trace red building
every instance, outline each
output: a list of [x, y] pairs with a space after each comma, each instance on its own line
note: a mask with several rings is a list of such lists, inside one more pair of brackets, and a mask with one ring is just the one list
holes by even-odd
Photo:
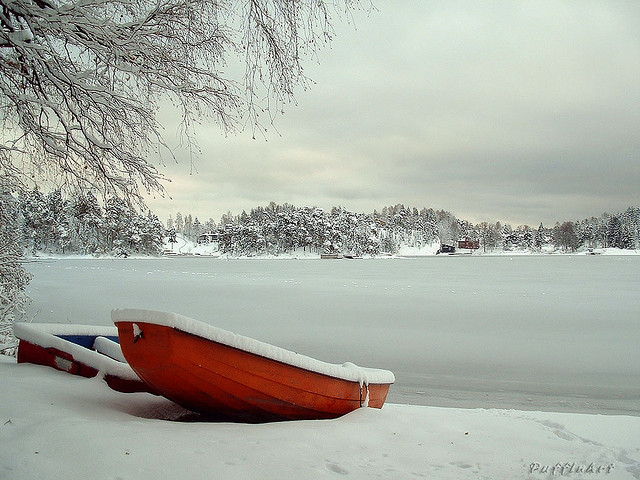
[[458, 243], [458, 249], [479, 249], [479, 240], [474, 240], [466, 239], [464, 240], [459, 240]]

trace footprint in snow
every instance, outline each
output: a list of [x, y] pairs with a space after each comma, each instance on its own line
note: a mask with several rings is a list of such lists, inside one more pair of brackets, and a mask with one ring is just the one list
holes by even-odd
[[334, 463], [326, 461], [326, 465], [327, 469], [335, 473], [337, 473], [343, 475], [347, 475], [348, 473], [349, 472], [338, 465]]

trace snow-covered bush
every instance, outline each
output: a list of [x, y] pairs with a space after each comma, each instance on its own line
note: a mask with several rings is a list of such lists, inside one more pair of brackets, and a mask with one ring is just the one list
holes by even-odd
[[29, 273], [23, 267], [24, 259], [22, 241], [18, 221], [19, 211], [17, 202], [12, 194], [9, 184], [4, 180], [0, 180], [0, 329], [0, 353], [6, 353], [10, 354], [14, 352], [16, 343], [13, 334], [13, 322], [23, 314], [28, 298], [25, 292], [25, 288], [31, 278]]

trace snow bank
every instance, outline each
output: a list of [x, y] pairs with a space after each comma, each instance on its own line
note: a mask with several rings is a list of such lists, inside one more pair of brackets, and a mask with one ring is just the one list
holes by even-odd
[[640, 476], [640, 417], [528, 412], [513, 410], [472, 410], [388, 404], [381, 409], [360, 409], [336, 420], [287, 422], [254, 425], [221, 423], [186, 423], [158, 420], [181, 410], [169, 401], [146, 393], [124, 394], [110, 390], [103, 382], [76, 377], [41, 366], [15, 363], [14, 359], [0, 356], [0, 381], [3, 391], [0, 406], [0, 479], [76, 480], [125, 478], [129, 480], [172, 480], [193, 478], [307, 480], [342, 478], [354, 480], [376, 478], [395, 480], [413, 478], [475, 480], [481, 478], [535, 479], [566, 478], [602, 480], [637, 480]]
[[385, 370], [359, 367], [351, 363], [340, 365], [328, 363], [312, 358], [213, 326], [195, 320], [175, 313], [163, 312], [140, 309], [118, 309], [111, 312], [112, 319], [114, 323], [125, 321], [156, 324], [169, 327], [267, 358], [332, 377], [367, 384], [385, 384], [394, 382], [395, 378], [392, 372]]
[[433, 244], [426, 245], [422, 247], [411, 247], [404, 244], [400, 245], [399, 250], [398, 248], [397, 256], [406, 256], [410, 257], [427, 256], [436, 255], [436, 253], [440, 247], [440, 243], [431, 243]]
[[604, 249], [595, 249], [596, 254], [599, 252], [604, 255], [626, 256], [633, 255], [640, 255], [640, 250], [634, 250], [614, 248], [606, 248]]

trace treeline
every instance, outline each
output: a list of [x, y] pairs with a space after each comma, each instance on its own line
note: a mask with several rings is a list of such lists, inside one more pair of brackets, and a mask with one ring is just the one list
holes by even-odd
[[279, 205], [274, 203], [235, 215], [230, 212], [224, 215], [217, 224], [211, 219], [203, 223], [189, 215], [176, 214], [175, 218], [169, 218], [166, 228], [154, 213], [141, 214], [121, 199], [111, 198], [101, 203], [91, 192], [81, 193], [65, 198], [59, 189], [45, 194], [35, 188], [16, 197], [18, 235], [23, 248], [32, 253], [82, 254], [127, 256], [134, 254], [161, 254], [164, 240], [178, 233], [195, 242], [204, 233], [217, 242], [221, 252], [236, 256], [248, 256], [266, 254], [278, 255], [301, 249], [317, 253], [339, 253], [359, 255], [396, 254], [403, 246], [419, 248], [435, 244], [455, 245], [461, 239], [478, 240], [481, 251], [510, 250], [550, 250], [573, 251], [580, 249], [614, 247], [624, 249], [640, 249], [640, 208], [629, 207], [625, 212], [560, 223], [548, 228], [541, 224], [536, 228], [525, 225], [516, 227], [498, 222], [473, 224], [443, 210], [409, 208], [400, 204], [369, 213], [356, 213], [341, 207], [334, 207], [329, 211], [315, 207], [299, 207], [288, 204]]
[[91, 192], [76, 194], [67, 200], [59, 189], [46, 194], [36, 189], [17, 196], [18, 223], [24, 249], [33, 254], [40, 252], [63, 254], [79, 254], [127, 256], [134, 254], [160, 254], [166, 232], [164, 226], [157, 216], [149, 212], [145, 215], [139, 213], [122, 199], [110, 198], [105, 201], [103, 206]]
[[435, 243], [453, 245], [461, 239], [478, 240], [481, 251], [510, 250], [550, 250], [573, 251], [583, 248], [596, 248], [613, 247], [625, 249], [639, 249], [640, 235], [640, 208], [629, 208], [623, 213], [603, 215], [573, 222], [569, 221], [548, 228], [541, 224], [536, 228], [524, 225], [514, 228], [508, 224], [482, 222], [475, 225], [467, 221], [458, 219], [451, 213], [443, 210], [409, 208], [402, 205], [389, 206], [369, 214], [355, 213], [341, 207], [335, 207], [329, 211], [314, 207], [297, 207], [289, 204], [279, 205], [272, 202], [267, 207], [255, 207], [248, 214], [245, 210], [240, 215], [225, 214], [217, 225], [211, 220], [204, 224], [188, 215], [177, 214], [175, 219], [169, 218], [168, 227], [171, 232], [179, 233], [195, 241], [204, 233], [212, 233], [209, 237], [217, 242], [221, 252], [241, 256], [264, 254], [280, 254], [302, 249], [318, 253], [331, 252], [377, 255], [388, 253], [397, 253], [402, 246], [421, 248]]

